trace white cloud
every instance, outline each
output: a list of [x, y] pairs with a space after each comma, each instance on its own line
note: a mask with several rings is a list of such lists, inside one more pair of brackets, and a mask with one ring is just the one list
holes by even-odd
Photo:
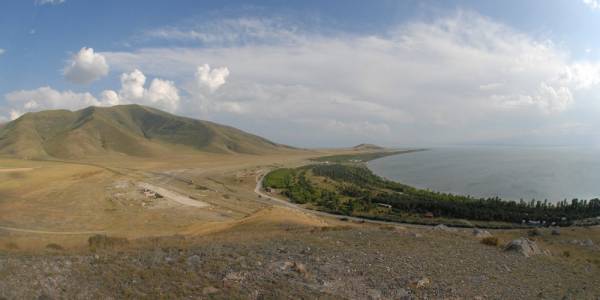
[[[301, 32], [296, 28], [281, 27], [278, 22], [258, 21], [252, 25], [231, 25], [232, 30], [219, 31], [228, 26], [218, 23], [191, 28], [164, 28], [148, 33], [146, 37], [202, 43], [203, 47], [144, 48], [131, 52], [102, 52], [113, 69], [125, 73], [121, 78], [121, 88], [103, 92], [99, 97], [98, 103], [138, 103], [157, 106], [170, 111], [227, 123], [295, 145], [335, 145], [369, 141], [391, 144], [459, 143], [465, 141], [492, 140], [552, 131], [559, 124], [571, 124], [575, 121], [590, 124], [595, 120], [579, 120], [577, 112], [583, 111], [590, 115], [600, 111], [600, 105], [591, 101], [600, 91], [600, 63], [593, 61], [576, 61], [562, 48], [547, 40], [528, 35], [475, 13], [459, 12], [454, 15], [428, 22], [416, 21], [399, 26], [379, 35], [360, 35], [340, 34], [329, 36]], [[137, 67], [154, 76], [174, 80], [153, 79], [147, 88], [145, 75]], [[254, 28], [247, 34], [242, 30], [243, 26]], [[207, 62], [213, 65], [226, 67], [211, 69]], [[236, 75], [228, 77], [230, 67]], [[23, 103], [15, 110], [24, 111]], [[244, 24], [244, 20], [230, 24]]]
[[107, 75], [109, 71], [109, 67], [104, 56], [98, 53], [94, 53], [94, 49], [83, 47], [80, 51], [72, 56], [63, 71], [65, 78], [72, 82], [80, 84], [88, 84], [102, 77]]
[[15, 120], [20, 117], [20, 116], [24, 114], [23, 113], [19, 111], [15, 110], [11, 110], [9, 116], [10, 120]]
[[5, 99], [10, 107], [9, 110], [10, 118], [14, 119], [23, 113], [29, 111], [34, 111], [42, 109], [77, 109], [93, 105], [100, 105], [97, 99], [89, 93], [77, 93], [69, 90], [61, 92], [46, 86], [33, 90], [23, 90], [11, 92], [5, 95]]
[[600, 9], [600, 1], [596, 0], [582, 0], [583, 3], [589, 7], [594, 10]]
[[121, 76], [121, 87], [120, 96], [131, 101], [143, 98], [145, 93], [145, 89], [144, 87], [146, 79], [145, 75], [139, 70], [135, 69], [132, 73], [123, 73]]
[[4, 54], [5, 52], [5, 50], [1, 48], [0, 49], [0, 55]]
[[[429, 22], [414, 22], [405, 24], [380, 35], [355, 35], [341, 34], [334, 37], [302, 33], [295, 30], [281, 30], [281, 34], [276, 34], [278, 27], [268, 27], [269, 37], [280, 36], [281, 42], [277, 44], [272, 37], [266, 42], [242, 42], [237, 45], [213, 43], [206, 47], [146, 48], [131, 52], [114, 52], [104, 53], [115, 69], [128, 69], [139, 66], [151, 73], [174, 79], [183, 83], [183, 88], [190, 96], [182, 102], [184, 113], [212, 118], [223, 122], [245, 120], [241, 126], [252, 129], [255, 121], [269, 119], [273, 129], [265, 129], [270, 133], [287, 129], [291, 120], [305, 119], [320, 125], [332, 120], [344, 124], [374, 124], [387, 125], [391, 133], [388, 144], [399, 140], [415, 142], [458, 142], [463, 139], [490, 138], [508, 135], [517, 123], [524, 127], [545, 126], [579, 108], [577, 99], [600, 85], [600, 64], [588, 61], [574, 61], [567, 52], [547, 39], [538, 39], [472, 12], [459, 12], [454, 15]], [[200, 93], [194, 88], [199, 80], [205, 85], [211, 81], [208, 67], [200, 67], [196, 74], [190, 72], [189, 65], [202, 65], [206, 62], [235, 69], [235, 78], [227, 78], [227, 83], [210, 95]], [[218, 35], [219, 31], [206, 30], [201, 33], [208, 36]], [[348, 129], [346, 137], [357, 136], [356, 130], [340, 126]], [[171, 36], [165, 33], [161, 38], [184, 38], [184, 34]], [[181, 33], [196, 29], [168, 28]], [[341, 135], [331, 136], [334, 141]], [[296, 128], [289, 132], [296, 134]]]
[[62, 4], [66, 2], [66, 0], [35, 0], [34, 2], [35, 4], [40, 6], [43, 5], [58, 5]]
[[165, 109], [172, 112], [177, 110], [179, 108], [179, 104], [180, 98], [178, 90], [173, 82], [159, 79], [154, 79], [151, 83], [149, 88], [146, 92], [146, 98], [150, 105], [153, 106]]
[[145, 88], [146, 77], [140, 70], [136, 69], [129, 73], [123, 73], [121, 76], [121, 89], [118, 94], [119, 103], [136, 103], [148, 105], [174, 112], [179, 108], [180, 100], [179, 92], [174, 82], [157, 78], [152, 80], [148, 89]]
[[100, 103], [103, 105], [108, 106], [112, 106], [121, 104], [121, 101], [119, 96], [116, 91], [110, 90], [106, 90], [101, 93], [100, 98]]
[[215, 68], [211, 70], [210, 66], [207, 64], [203, 64], [202, 66], [198, 66], [195, 76], [198, 83], [201, 87], [204, 86], [208, 88], [210, 92], [214, 92], [216, 90], [221, 86], [226, 83], [226, 80], [230, 73], [227, 67]]
[[32, 90], [25, 90], [15, 91], [8, 93], [4, 96], [7, 106], [0, 108], [0, 114], [3, 113], [13, 119], [26, 112], [37, 111], [51, 109], [69, 109], [74, 110], [84, 108], [90, 106], [110, 106], [134, 103], [152, 106], [172, 112], [178, 111], [180, 104], [180, 99], [179, 92], [174, 82], [157, 78], [153, 79], [147, 90], [145, 87], [146, 76], [137, 69], [129, 73], [125, 73], [121, 75], [121, 87], [119, 91], [109, 90], [105, 90], [101, 92], [98, 98], [89, 93], [79, 93], [68, 90], [66, 91], [59, 91], [47, 86]]
[[166, 40], [172, 42], [193, 42], [205, 45], [217, 46], [264, 43], [281, 43], [282, 41], [293, 42], [302, 38], [296, 26], [287, 22], [284, 18], [275, 19], [271, 18], [245, 17], [243, 18], [232, 19], [226, 18], [215, 22], [195, 24], [189, 28], [169, 27], [159, 28], [145, 32], [142, 39], [155, 39]]

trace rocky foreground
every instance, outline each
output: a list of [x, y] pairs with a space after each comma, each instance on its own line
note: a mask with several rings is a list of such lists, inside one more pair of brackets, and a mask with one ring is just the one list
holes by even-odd
[[[0, 256], [0, 299], [88, 299], [159, 298], [227, 299], [236, 298], [258, 299], [291, 298], [418, 299], [600, 299], [600, 252], [597, 246], [597, 231], [590, 229], [552, 234], [547, 230], [534, 233], [535, 237], [527, 237], [527, 232], [491, 233], [500, 237], [498, 246], [483, 244], [481, 235], [489, 237], [487, 233], [441, 228], [412, 228], [350, 224], [345, 226], [315, 227], [280, 225], [257, 232], [256, 228], [240, 229], [193, 238], [179, 236], [94, 245], [94, 250], [65, 251], [56, 246], [45, 253], [28, 255], [7, 253]], [[506, 251], [504, 242], [523, 235], [526, 247], [539, 249], [525, 255], [520, 246]], [[576, 244], [569, 239], [581, 234], [591, 236], [590, 245]]]

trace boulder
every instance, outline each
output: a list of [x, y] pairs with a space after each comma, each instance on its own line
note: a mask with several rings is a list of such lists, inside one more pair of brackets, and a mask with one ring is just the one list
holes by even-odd
[[489, 231], [476, 228], [474, 229], [473, 230], [473, 235], [478, 238], [484, 238], [491, 237], [492, 235]]
[[504, 249], [506, 251], [515, 251], [520, 253], [526, 257], [531, 257], [529, 256], [544, 254], [544, 253], [538, 246], [535, 241], [522, 237], [512, 241], [507, 244]]
[[560, 228], [556, 227], [554, 228], [552, 228], [551, 233], [553, 235], [560, 235]]
[[433, 228], [434, 230], [450, 232], [456, 232], [457, 230], [457, 229], [449, 227], [443, 224], [439, 224]]
[[421, 289], [425, 288], [429, 286], [431, 282], [429, 278], [425, 277], [416, 282], [416, 287], [417, 289]]

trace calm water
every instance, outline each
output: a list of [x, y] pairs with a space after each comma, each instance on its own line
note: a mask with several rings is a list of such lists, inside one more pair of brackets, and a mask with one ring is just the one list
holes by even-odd
[[368, 167], [378, 175], [417, 187], [444, 192], [482, 197], [498, 196], [504, 199], [531, 199], [555, 201], [574, 198], [587, 199], [600, 197], [600, 148], [535, 148], [489, 147], [470, 147], [468, 148], [439, 148], [426, 151], [387, 157], [369, 162]]

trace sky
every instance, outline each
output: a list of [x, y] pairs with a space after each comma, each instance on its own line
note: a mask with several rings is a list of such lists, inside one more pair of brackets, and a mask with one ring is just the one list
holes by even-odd
[[600, 146], [600, 0], [508, 0], [504, 1], [354, 0], [255, 1], [131, 0], [5, 0], [0, 2], [0, 122], [9, 122], [27, 112], [55, 109], [77, 110], [91, 105], [102, 106], [137, 103], [162, 109], [175, 114], [227, 124], [279, 142], [302, 147], [333, 147], [369, 143], [391, 146], [475, 145], [568, 146]]

